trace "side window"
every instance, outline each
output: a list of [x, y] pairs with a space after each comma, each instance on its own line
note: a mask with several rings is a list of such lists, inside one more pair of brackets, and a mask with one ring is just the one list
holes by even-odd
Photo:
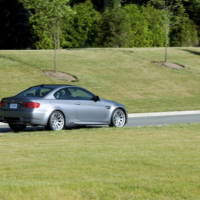
[[94, 98], [94, 95], [85, 90], [80, 88], [72, 87], [73, 88], [68, 88], [69, 92], [70, 92], [73, 99], [78, 100], [90, 100]]
[[51, 90], [52, 89], [46, 88], [41, 88], [39, 96], [42, 97], [46, 96]]
[[24, 97], [35, 97], [36, 96], [37, 88], [32, 88], [32, 89], [25, 91], [23, 94]]
[[17, 96], [30, 97], [43, 97], [47, 95], [52, 89], [53, 88], [43, 87], [34, 87], [29, 89], [28, 89], [24, 91], [17, 95]]
[[72, 99], [72, 96], [69, 90], [67, 89], [69, 88], [66, 88], [62, 89], [56, 92], [54, 95], [56, 99], [64, 99], [68, 100]]

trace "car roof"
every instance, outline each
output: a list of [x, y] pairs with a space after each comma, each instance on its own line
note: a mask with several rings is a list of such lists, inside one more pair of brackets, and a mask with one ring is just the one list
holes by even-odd
[[61, 84], [40, 84], [42, 85], [31, 86], [34, 87], [48, 87], [57, 88], [62, 87], [73, 86], [75, 85]]

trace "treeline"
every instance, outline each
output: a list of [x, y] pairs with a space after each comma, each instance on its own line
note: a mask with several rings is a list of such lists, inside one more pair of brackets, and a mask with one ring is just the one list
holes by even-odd
[[58, 48], [102, 47], [158, 47], [166, 45], [173, 46], [198, 46], [200, 39], [200, 0], [108, 0], [19, 0], [0, 0], [0, 23], [1, 27], [0, 36], [0, 49], [20, 49], [35, 48], [39, 49]]

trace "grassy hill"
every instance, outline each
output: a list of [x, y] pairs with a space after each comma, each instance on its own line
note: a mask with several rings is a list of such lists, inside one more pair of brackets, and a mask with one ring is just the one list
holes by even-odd
[[[169, 48], [169, 61], [185, 65], [185, 69], [181, 70], [175, 70], [160, 66], [151, 62], [153, 61], [163, 61], [164, 48], [135, 48], [133, 49], [83, 49], [59, 50], [58, 55], [58, 71], [67, 72], [76, 76], [79, 78], [79, 82], [73, 83], [87, 88], [102, 97], [114, 100], [121, 102], [127, 106], [129, 112], [146, 112], [159, 111], [182, 110], [200, 109], [200, 48]], [[9, 96], [17, 93], [21, 90], [33, 85], [45, 83], [69, 83], [45, 76], [42, 72], [44, 70], [53, 69], [53, 51], [49, 50], [31, 50], [17, 51], [0, 51], [0, 97]]]
[[[181, 125], [160, 127], [128, 128], [119, 129], [109, 128], [99, 128], [64, 130], [58, 133], [54, 132], [40, 131], [26, 132], [18, 134], [0, 133], [0, 158], [1, 162], [0, 169], [0, 199], [7, 200], [52, 200], [56, 199], [79, 200], [100, 199], [104, 200], [117, 199], [138, 199], [142, 200], [151, 199], [173, 199], [178, 200], [187, 199], [191, 200], [198, 199], [200, 194], [199, 187], [199, 167], [200, 163], [199, 156], [200, 147], [199, 142], [199, 134], [200, 124], [194, 125]], [[67, 72], [76, 76], [81, 80], [75, 84], [86, 87], [102, 97], [119, 101], [125, 104], [130, 112], [140, 112], [178, 110], [200, 109], [200, 48], [170, 48], [169, 61], [185, 65], [185, 70], [174, 70], [156, 65], [151, 62], [163, 60], [163, 48], [151, 48], [149, 49], [94, 49], [60, 50], [58, 57], [58, 65], [59, 71]], [[30, 86], [43, 83], [66, 83], [43, 75], [42, 70], [53, 69], [53, 51], [0, 51], [0, 97], [12, 95]]]

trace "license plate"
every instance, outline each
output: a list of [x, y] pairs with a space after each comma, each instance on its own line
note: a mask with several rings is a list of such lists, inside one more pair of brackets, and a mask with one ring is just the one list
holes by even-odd
[[11, 109], [17, 109], [18, 108], [18, 104], [10, 104], [9, 107]]

